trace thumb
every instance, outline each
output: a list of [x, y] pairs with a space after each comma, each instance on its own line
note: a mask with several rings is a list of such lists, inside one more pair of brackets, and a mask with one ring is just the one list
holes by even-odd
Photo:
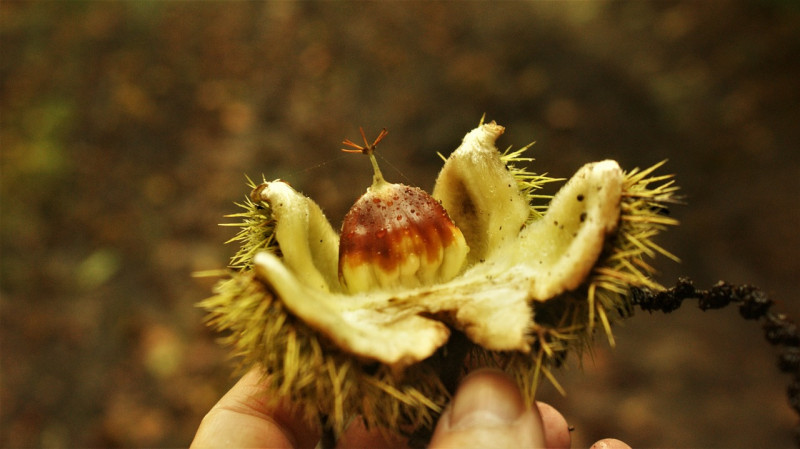
[[516, 384], [503, 373], [498, 371], [482, 370], [467, 376], [462, 383], [447, 410], [442, 414], [431, 441], [430, 448], [465, 447], [544, 447], [544, 438], [541, 418], [536, 407], [527, 407]]

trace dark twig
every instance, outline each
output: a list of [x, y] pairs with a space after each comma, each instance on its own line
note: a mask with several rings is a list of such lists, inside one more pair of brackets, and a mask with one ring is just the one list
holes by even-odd
[[[761, 289], [750, 285], [733, 285], [720, 281], [709, 289], [705, 290], [696, 289], [690, 279], [680, 278], [675, 286], [663, 291], [654, 291], [644, 288], [632, 288], [632, 303], [645, 311], [658, 311], [669, 313], [679, 308], [684, 300], [692, 298], [697, 299], [699, 308], [705, 310], [722, 308], [732, 303], [738, 304], [741, 316], [748, 320], [761, 320], [765, 337], [770, 344], [779, 348], [778, 366], [781, 371], [792, 375], [792, 380], [787, 390], [789, 405], [800, 415], [800, 333], [796, 324], [784, 315], [770, 310], [774, 303]], [[800, 447], [800, 424], [794, 430], [795, 443]]]

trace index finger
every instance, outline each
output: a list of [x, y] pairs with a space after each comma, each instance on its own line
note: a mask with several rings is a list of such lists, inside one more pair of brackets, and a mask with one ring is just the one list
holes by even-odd
[[203, 419], [191, 445], [192, 449], [226, 447], [230, 448], [241, 447], [300, 448], [314, 448], [320, 437], [320, 430], [306, 423], [301, 414], [285, 400], [271, 398], [265, 386], [263, 372], [259, 369], [253, 369], [242, 377], [212, 408]]

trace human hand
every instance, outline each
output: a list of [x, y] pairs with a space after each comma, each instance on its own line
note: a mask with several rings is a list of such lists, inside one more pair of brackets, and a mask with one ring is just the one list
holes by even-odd
[[[430, 448], [463, 447], [532, 447], [569, 448], [571, 439], [566, 421], [561, 414], [549, 405], [540, 402], [528, 409], [516, 384], [501, 371], [481, 370], [473, 373], [463, 380], [451, 403], [442, 415], [431, 440]], [[241, 447], [314, 448], [322, 435], [318, 426], [309, 426], [289, 403], [281, 402], [272, 404], [266, 395], [260, 370], [252, 370], [241, 379], [209, 412], [203, 420], [192, 443], [191, 448]], [[355, 420], [338, 441], [337, 447], [406, 447], [405, 441], [398, 437], [387, 437], [378, 430], [367, 431], [360, 420]], [[616, 440], [607, 439], [595, 443], [591, 449], [631, 449], [628, 445]]]

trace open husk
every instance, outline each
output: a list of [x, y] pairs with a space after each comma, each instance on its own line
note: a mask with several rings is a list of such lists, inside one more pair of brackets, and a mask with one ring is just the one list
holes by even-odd
[[498, 367], [513, 375], [531, 402], [542, 376], [558, 385], [552, 371], [570, 353], [590, 347], [599, 328], [613, 345], [612, 323], [631, 314], [630, 291], [632, 287], [662, 288], [649, 277], [654, 271], [649, 260], [659, 255], [676, 258], [652, 241], [663, 230], [677, 222], [664, 214], [678, 190], [670, 176], [653, 176], [660, 163], [648, 169], [625, 172], [611, 160], [585, 164], [552, 199], [535, 193], [543, 184], [557, 180], [522, 169], [522, 150], [499, 152], [494, 143], [505, 129], [493, 122], [480, 124], [446, 160], [432, 193], [461, 232], [469, 250], [462, 268], [454, 277], [422, 285], [379, 287], [352, 293], [342, 286], [337, 268], [341, 241], [317, 204], [281, 181], [251, 183], [252, 192], [241, 205], [239, 233], [232, 241], [242, 245], [214, 289], [214, 296], [201, 302], [209, 325], [225, 333], [223, 343], [230, 345], [244, 368], [257, 364], [263, 367], [270, 390], [299, 404], [311, 421], [322, 414], [335, 433], [343, 430], [354, 416], [361, 415], [367, 424], [405, 433], [431, 427], [448, 400], [452, 385], [465, 370], [486, 366]]

